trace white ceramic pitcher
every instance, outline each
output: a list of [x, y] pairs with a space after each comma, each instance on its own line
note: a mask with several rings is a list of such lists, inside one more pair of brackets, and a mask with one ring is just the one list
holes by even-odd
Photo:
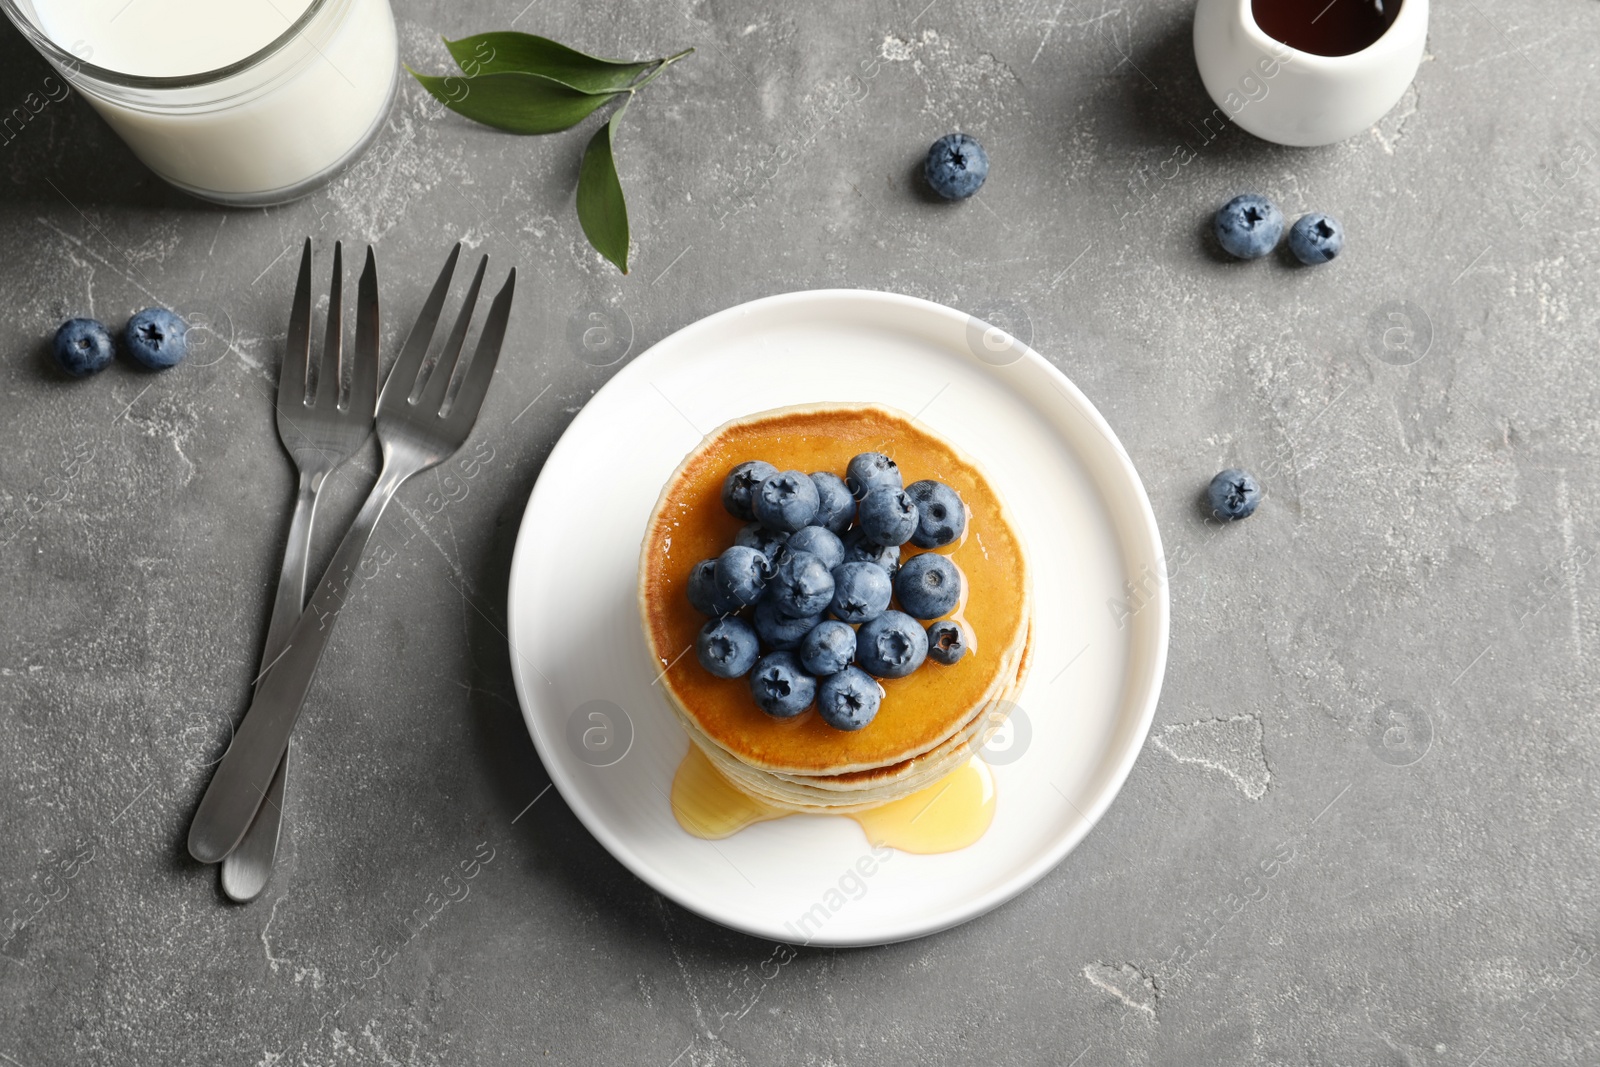
[[1254, 135], [1283, 145], [1314, 146], [1339, 142], [1370, 127], [1394, 107], [1412, 81], [1420, 63], [1427, 31], [1429, 0], [1402, 0], [1394, 21], [1378, 39], [1363, 50], [1345, 56], [1325, 56], [1292, 48], [1266, 35], [1255, 22], [1251, 0], [1197, 0], [1193, 35], [1196, 60], [1205, 88], [1227, 118]]

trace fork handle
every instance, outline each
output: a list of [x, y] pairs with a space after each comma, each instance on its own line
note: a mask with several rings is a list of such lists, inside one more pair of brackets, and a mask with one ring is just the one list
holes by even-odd
[[[297, 494], [260, 665], [262, 672], [269, 670], [287, 642], [288, 636], [303, 609], [310, 541], [315, 521], [316, 507], [327, 472], [300, 470]], [[258, 898], [270, 878], [281, 831], [282, 809], [289, 753], [286, 749], [261, 807], [241, 843], [223, 860], [220, 883], [225, 895], [239, 904]]]
[[202, 863], [219, 863], [238, 845], [263, 802], [279, 762], [287, 748], [297, 718], [340, 613], [360, 579], [360, 567], [365, 550], [383, 512], [397, 490], [415, 469], [398, 470], [386, 450], [383, 470], [340, 545], [308, 605], [287, 636], [285, 648], [257, 684], [254, 699], [198, 807], [188, 838], [189, 854]]
[[222, 861], [219, 880], [223, 893], [234, 903], [245, 904], [256, 900], [266, 888], [273, 870], [282, 827], [286, 779], [294, 745], [292, 741], [277, 765], [274, 776], [261, 806], [242, 840]]
[[291, 521], [262, 656], [261, 669], [268, 669], [287, 643], [288, 636], [304, 608], [309, 549], [319, 495], [326, 473], [300, 471], [296, 503]]

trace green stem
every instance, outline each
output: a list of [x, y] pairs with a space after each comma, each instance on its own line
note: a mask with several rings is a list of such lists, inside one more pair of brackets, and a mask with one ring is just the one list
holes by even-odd
[[627, 89], [630, 95], [647, 85], [657, 77], [669, 66], [693, 53], [695, 49], [691, 47], [679, 53], [661, 60], [658, 66], [641, 80]]

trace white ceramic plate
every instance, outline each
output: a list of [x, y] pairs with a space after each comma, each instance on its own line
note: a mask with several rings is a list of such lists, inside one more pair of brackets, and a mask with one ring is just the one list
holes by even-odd
[[[509, 634], [518, 695], [530, 733], [557, 788], [593, 835], [639, 877], [686, 908], [733, 928], [782, 942], [845, 946], [890, 943], [952, 927], [1006, 902], [1060, 862], [1105, 811], [1131, 768], [1153, 716], [1166, 660], [1169, 618], [1158, 529], [1138, 475], [1104, 419], [1070, 381], [1032, 350], [963, 313], [919, 299], [868, 291], [830, 289], [762, 299], [715, 314], [670, 336], [623, 368], [581, 411], [551, 453], [536, 483], [520, 530], [510, 577]], [[732, 418], [780, 406], [821, 401], [886, 403], [907, 411], [975, 457], [1010, 504], [1029, 550], [1036, 582], [1035, 662], [1013, 723], [985, 752], [996, 778], [996, 816], [985, 837], [965, 850], [931, 857], [870, 850], [857, 823], [842, 817], [795, 816], [750, 827], [722, 841], [697, 840], [678, 827], [668, 804], [672, 777], [689, 744], [656, 685], [635, 605], [637, 558], [647, 518], [666, 479], [703, 434]], [[1142, 609], [1113, 611], [1129, 581], [1146, 586]]]

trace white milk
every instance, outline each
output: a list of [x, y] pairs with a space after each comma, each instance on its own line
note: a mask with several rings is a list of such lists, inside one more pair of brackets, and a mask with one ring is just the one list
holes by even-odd
[[186, 0], [35, 0], [34, 5], [46, 35], [70, 51], [75, 42], [86, 42], [94, 50], [90, 63], [121, 73], [157, 77], [192, 75], [220, 68], [255, 53], [288, 30], [310, 5], [310, 0], [284, 0], [276, 6], [269, 0], [228, 0], [222, 3]]
[[[268, 203], [302, 194], [355, 155], [385, 118], [398, 71], [396, 34], [388, 0], [326, 0], [292, 39], [268, 57], [227, 76], [177, 86], [117, 84], [86, 67], [71, 80], [150, 169], [183, 189], [224, 202]], [[150, 78], [188, 77], [214, 71], [249, 58], [282, 37], [312, 4], [312, 0], [32, 0], [36, 24], [52, 41], [94, 67]]]

